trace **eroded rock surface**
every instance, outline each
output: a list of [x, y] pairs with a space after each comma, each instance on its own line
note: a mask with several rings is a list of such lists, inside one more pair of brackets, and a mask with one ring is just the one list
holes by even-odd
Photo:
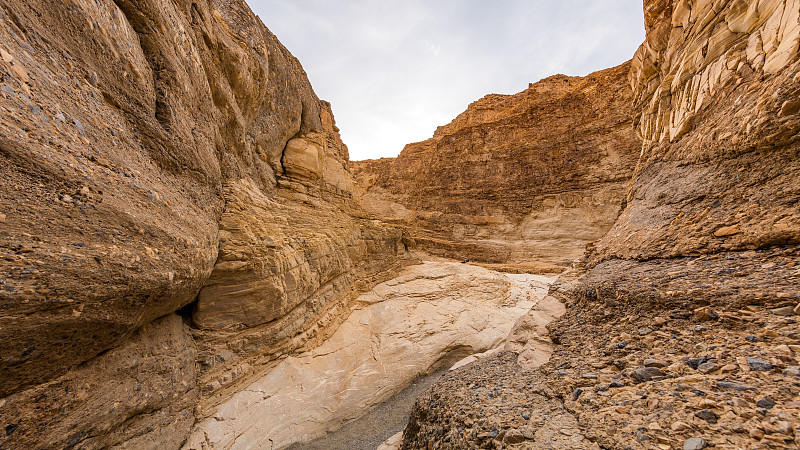
[[800, 166], [797, 144], [800, 80], [797, 75], [800, 3], [795, 1], [763, 0], [755, 2], [735, 1], [708, 1], [704, 2], [670, 1], [646, 2], [647, 39], [634, 58], [631, 75], [636, 101], [636, 123], [645, 145], [628, 202], [629, 206], [597, 248], [595, 259], [668, 257], [705, 254], [729, 250], [745, 250], [800, 242], [800, 185], [796, 181]]
[[631, 109], [632, 95], [627, 78], [630, 65], [626, 64], [583, 77], [553, 76], [533, 84], [526, 90], [514, 95], [489, 95], [477, 101], [450, 123], [437, 129], [432, 139], [408, 145], [397, 158], [352, 162], [365, 207], [374, 217], [405, 226], [409, 244], [439, 256], [558, 272], [583, 253], [585, 244], [603, 236], [617, 217], [640, 150], [640, 142], [632, 127]]
[[[371, 292], [361, 295], [356, 309], [328, 340], [310, 352], [280, 360], [273, 369], [240, 389], [208, 418], [197, 425], [184, 449], [249, 447], [258, 448], [282, 448], [296, 442], [308, 442], [338, 428], [396, 393], [422, 374], [461, 356], [488, 350], [501, 344], [518, 318], [540, 303], [552, 279], [542, 276], [519, 274], [505, 274], [470, 265], [448, 262], [426, 262], [421, 265], [407, 267], [398, 277], [375, 286]], [[558, 314], [548, 310], [555, 305], [546, 303], [537, 309], [542, 314]]]
[[[800, 422], [797, 315], [800, 309], [799, 183], [800, 166], [798, 130], [800, 5], [796, 0], [726, 1], [645, 1], [647, 40], [635, 55], [630, 73], [635, 99], [635, 122], [644, 143], [626, 207], [607, 235], [549, 293], [565, 303], [566, 313], [548, 326], [555, 347], [551, 361], [537, 369], [534, 379], [553, 389], [552, 394], [577, 421], [581, 437], [605, 448], [799, 448]], [[435, 388], [423, 400], [403, 439], [405, 448], [449, 448], [443, 436], [453, 437], [465, 416], [493, 406], [492, 400], [476, 399], [469, 409], [470, 384], [448, 390]], [[493, 440], [490, 433], [474, 442], [486, 447], [504, 445], [504, 437], [526, 425], [501, 421], [501, 412], [491, 414], [484, 421], [499, 424]], [[521, 388], [488, 381], [496, 398], [518, 395]], [[542, 445], [537, 436], [523, 434], [522, 445]], [[513, 371], [519, 357], [500, 365], [503, 371]], [[427, 405], [440, 415], [423, 417]], [[528, 397], [538, 390], [521, 389]]]
[[[345, 318], [358, 292], [389, 276], [403, 249], [399, 232], [367, 219], [354, 200], [347, 150], [339, 137], [329, 105], [316, 97], [300, 65], [241, 0], [11, 1], [0, 1], [0, 309], [4, 320], [0, 329], [0, 418], [6, 431], [0, 443], [8, 447], [60, 447], [103, 448], [120, 444], [141, 448], [181, 444], [193, 421], [237, 390], [235, 382], [246, 376], [258, 377], [270, 361], [280, 354], [318, 345]], [[162, 360], [175, 360], [176, 377], [188, 384], [169, 385], [135, 349], [143, 332], [178, 311], [190, 325], [191, 345], [176, 338], [164, 343]], [[113, 390], [134, 385], [130, 375], [108, 360], [112, 355], [154, 375], [133, 377], [143, 393], [114, 392], [118, 399], [108, 400]], [[186, 345], [193, 355], [172, 355]]]

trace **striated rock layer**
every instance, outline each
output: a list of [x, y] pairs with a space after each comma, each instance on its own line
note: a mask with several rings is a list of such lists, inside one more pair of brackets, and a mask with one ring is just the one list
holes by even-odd
[[563, 267], [582, 254], [586, 244], [603, 236], [617, 217], [642, 143], [635, 135], [631, 122], [632, 93], [627, 80], [630, 64], [626, 64], [583, 77], [553, 76], [530, 85], [528, 89], [515, 95], [489, 95], [474, 103], [448, 125], [438, 128], [431, 140], [408, 145], [397, 158], [352, 163], [364, 205], [372, 215], [386, 221], [404, 226], [408, 243], [438, 256], [540, 269]]
[[[800, 335], [796, 332], [800, 305], [800, 182], [800, 113], [800, 53], [800, 2], [793, 0], [726, 1], [647, 0], [644, 6], [648, 38], [635, 55], [630, 72], [635, 102], [635, 122], [644, 143], [625, 209], [609, 232], [571, 274], [549, 292], [565, 303], [567, 313], [548, 327], [555, 346], [552, 361], [540, 367], [536, 379], [553, 390], [549, 397], [577, 420], [578, 428], [568, 431], [605, 448], [800, 448]], [[470, 402], [468, 386], [481, 380], [479, 373], [467, 373], [447, 395], [422, 399], [404, 438], [404, 448], [453, 448], [444, 440], [456, 437], [461, 427], [473, 446], [517, 442], [524, 448], [540, 448], [547, 443], [525, 430], [531, 423], [509, 424], [501, 412], [472, 423], [458, 408], [476, 411], [488, 402]], [[498, 387], [494, 397], [517, 396], [518, 386]], [[437, 417], [425, 416], [425, 409], [435, 399]], [[506, 373], [516, 367], [517, 359], [499, 366]]]
[[[523, 274], [504, 274], [469, 265], [449, 262], [427, 262], [405, 268], [396, 278], [380, 284], [359, 297], [356, 309], [328, 340], [312, 351], [283, 359], [271, 370], [249, 384], [220, 406], [215, 414], [196, 425], [184, 449], [223, 448], [284, 448], [296, 442], [308, 442], [336, 429], [392, 396], [420, 376], [462, 356], [495, 348], [503, 342], [517, 319], [533, 307], [543, 315], [557, 315], [551, 308], [561, 306], [541, 301], [552, 279], [542, 276]], [[545, 343], [534, 349], [546, 352]]]
[[345, 318], [358, 291], [389, 275], [402, 248], [400, 233], [366, 219], [354, 199], [346, 147], [341, 142], [328, 104], [317, 99], [300, 65], [241, 0], [72, 0], [64, 2], [0, 0], [0, 299], [0, 422], [5, 429], [0, 445], [8, 448], [111, 447], [150, 448], [181, 445], [193, 423], [239, 389], [236, 381], [261, 374], [270, 360], [301, 348], [317, 346]]

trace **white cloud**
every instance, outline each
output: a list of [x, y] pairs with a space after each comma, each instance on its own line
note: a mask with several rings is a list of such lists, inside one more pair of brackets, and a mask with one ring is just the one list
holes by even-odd
[[466, 108], [469, 103], [489, 93], [515, 93], [526, 88], [527, 84], [556, 73], [582, 75], [619, 64], [630, 58], [644, 38], [641, 0], [497, 0], [439, 0], [434, 2], [421, 0], [250, 0], [250, 5], [270, 29], [302, 63], [319, 97], [331, 101], [337, 122], [353, 160], [397, 155], [405, 144], [429, 138], [437, 126], [446, 124]]

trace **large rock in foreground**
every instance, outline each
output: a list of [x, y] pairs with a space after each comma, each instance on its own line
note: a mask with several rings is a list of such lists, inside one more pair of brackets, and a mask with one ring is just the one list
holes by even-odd
[[506, 263], [529, 268], [559, 270], [583, 253], [586, 243], [602, 238], [617, 217], [640, 150], [640, 141], [635, 135], [631, 120], [632, 95], [627, 78], [630, 65], [626, 64], [583, 77], [553, 76], [533, 84], [526, 90], [514, 95], [489, 95], [473, 103], [451, 123], [438, 129], [431, 140], [408, 145], [397, 158], [351, 163], [366, 207], [373, 216], [406, 227], [408, 244], [440, 256], [492, 263]]
[[[6, 431], [0, 446], [24, 448], [68, 446], [98, 449], [121, 444], [144, 448], [183, 441], [196, 417], [238, 390], [234, 382], [244, 374], [259, 374], [276, 356], [319, 344], [346, 317], [358, 292], [389, 274], [401, 250], [400, 233], [366, 219], [354, 199], [347, 150], [339, 137], [329, 105], [316, 97], [301, 66], [241, 0], [77, 0], [64, 2], [0, 0], [0, 316], [0, 415]], [[154, 344], [141, 334], [178, 312], [191, 328], [174, 325], [169, 337]], [[171, 364], [176, 381], [152, 368], [158, 359]]]

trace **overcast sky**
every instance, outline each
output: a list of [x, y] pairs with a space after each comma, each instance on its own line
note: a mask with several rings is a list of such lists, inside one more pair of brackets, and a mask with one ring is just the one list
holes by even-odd
[[396, 156], [405, 144], [431, 138], [436, 127], [448, 123], [472, 102], [489, 93], [512, 94], [526, 89], [528, 84], [553, 74], [583, 75], [622, 63], [630, 58], [644, 38], [642, 0], [250, 0], [250, 6], [265, 24], [302, 63], [318, 96], [331, 102], [337, 123], [352, 160]]

